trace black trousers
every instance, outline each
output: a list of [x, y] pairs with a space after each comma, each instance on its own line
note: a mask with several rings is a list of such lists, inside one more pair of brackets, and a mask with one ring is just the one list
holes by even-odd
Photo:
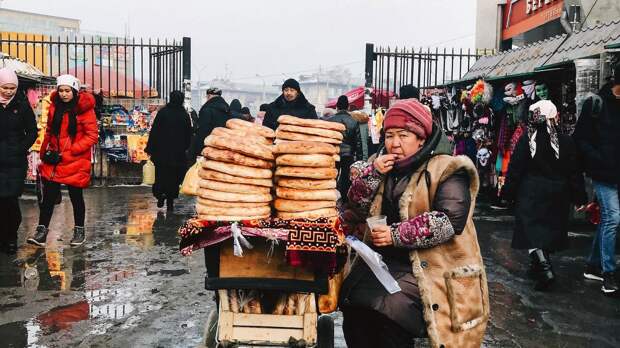
[[347, 197], [348, 191], [351, 185], [350, 176], [350, 167], [354, 162], [354, 157], [350, 156], [342, 157], [339, 163], [339, 174], [337, 184], [337, 188], [340, 193], [342, 198], [342, 202], [345, 203], [348, 201]]
[[22, 217], [19, 204], [18, 197], [0, 197], [0, 243], [4, 245], [17, 242], [17, 232], [22, 220]]
[[152, 188], [153, 194], [155, 198], [159, 199], [161, 198], [174, 199], [178, 198], [180, 186], [188, 169], [184, 166], [156, 165], [155, 176], [155, 182]]
[[[43, 180], [43, 198], [40, 206], [39, 225], [49, 226], [53, 213], [55, 205], [61, 193], [61, 184], [56, 182]], [[75, 226], [83, 227], [85, 222], [85, 204], [83, 196], [83, 189], [81, 188], [71, 186], [67, 186], [73, 210], [74, 220]]]
[[401, 348], [414, 347], [414, 337], [404, 329], [380, 313], [371, 309], [365, 308], [347, 306], [342, 308], [343, 316], [343, 330], [346, 343], [348, 348], [375, 348], [379, 347], [386, 348]]

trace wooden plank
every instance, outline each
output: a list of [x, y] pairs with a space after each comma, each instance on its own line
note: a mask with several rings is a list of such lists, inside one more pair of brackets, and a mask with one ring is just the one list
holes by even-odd
[[303, 331], [303, 338], [309, 346], [315, 343], [317, 338], [317, 320], [318, 318], [316, 313], [306, 313], [303, 317], [303, 322], [304, 326]]
[[226, 242], [222, 244], [220, 255], [220, 270], [219, 277], [224, 278], [270, 278], [281, 279], [314, 280], [314, 274], [310, 271], [304, 268], [298, 268], [288, 265], [284, 256], [284, 243], [275, 246], [275, 251], [269, 260], [267, 256], [267, 251], [271, 246], [266, 243], [272, 243], [265, 240], [257, 239], [252, 241], [254, 249], [244, 249], [243, 257], [234, 256], [232, 242]]
[[221, 311], [219, 316], [218, 325], [218, 340], [221, 341], [226, 340], [230, 341], [233, 337], [234, 332], [233, 329], [233, 313], [229, 312]]
[[300, 329], [304, 328], [304, 317], [300, 315], [284, 315], [262, 314], [255, 314], [235, 313], [233, 316], [233, 327], [253, 327], [286, 328], [291, 328]]
[[228, 294], [228, 290], [224, 290], [218, 290], [219, 297], [220, 301], [220, 307], [222, 310], [223, 311], [230, 311], [230, 306]]
[[286, 329], [264, 328], [238, 327], [233, 327], [233, 333], [232, 338], [233, 340], [245, 343], [265, 342], [276, 343], [288, 343], [290, 337], [297, 339], [301, 339], [303, 336], [303, 329]]

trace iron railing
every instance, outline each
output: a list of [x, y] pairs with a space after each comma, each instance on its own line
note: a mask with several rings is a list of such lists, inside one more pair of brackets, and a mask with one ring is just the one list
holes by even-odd
[[106, 97], [150, 98], [157, 97], [166, 99], [172, 90], [183, 90], [184, 82], [191, 79], [191, 39], [186, 37], [181, 40], [156, 39], [116, 38], [93, 36], [56, 36], [36, 35], [0, 32], [0, 51], [10, 56], [22, 59], [35, 66], [49, 77], [68, 73], [74, 75], [94, 91], [102, 90]]

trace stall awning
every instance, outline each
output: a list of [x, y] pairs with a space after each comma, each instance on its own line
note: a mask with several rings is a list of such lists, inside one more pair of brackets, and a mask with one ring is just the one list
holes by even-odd
[[[364, 106], [364, 97], [365, 89], [362, 85], [362, 87], [357, 87], [343, 94], [348, 98], [350, 107], [354, 107], [356, 109], [362, 109]], [[393, 91], [388, 92], [384, 90], [376, 90], [371, 93], [372, 101], [373, 105], [377, 105], [385, 107], [389, 107], [389, 100], [395, 97], [395, 95]], [[328, 101], [325, 105], [326, 108], [336, 108], [337, 98], [335, 98]]]
[[32, 83], [55, 84], [55, 78], [46, 75], [33, 65], [26, 62], [20, 59], [12, 57], [0, 52], [0, 68], [8, 68], [13, 70], [21, 81], [27, 81]]

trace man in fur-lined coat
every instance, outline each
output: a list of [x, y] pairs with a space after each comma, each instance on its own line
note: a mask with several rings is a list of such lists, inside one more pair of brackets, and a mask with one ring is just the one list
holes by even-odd
[[442, 135], [441, 131], [432, 123], [432, 117], [426, 108], [414, 98], [397, 102], [387, 111], [384, 123], [385, 133], [385, 149], [367, 163], [357, 161], [351, 168], [353, 180], [349, 194], [349, 207], [341, 216], [346, 230], [352, 231], [363, 223], [366, 216], [386, 215], [387, 225], [375, 227], [370, 231], [365, 228], [364, 241], [381, 255], [402, 290], [390, 296], [362, 260], [354, 263], [342, 286], [339, 304], [344, 316], [343, 329], [348, 347], [411, 347], [417, 337], [429, 337], [432, 347], [457, 348], [481, 346], [489, 315], [489, 302], [486, 276], [472, 218], [479, 183], [475, 166], [467, 157], [440, 155], [434, 153]]

